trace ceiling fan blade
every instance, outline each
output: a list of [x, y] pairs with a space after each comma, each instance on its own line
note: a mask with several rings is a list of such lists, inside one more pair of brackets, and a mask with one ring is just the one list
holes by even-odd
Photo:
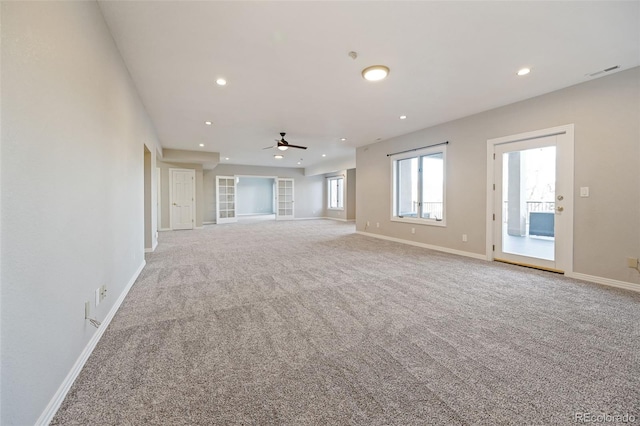
[[275, 148], [277, 147], [277, 145], [275, 146], [270, 146], [263, 148], [263, 150]]
[[294, 145], [288, 144], [287, 146], [291, 148], [295, 148], [302, 149], [306, 150], [307, 148], [308, 147]]

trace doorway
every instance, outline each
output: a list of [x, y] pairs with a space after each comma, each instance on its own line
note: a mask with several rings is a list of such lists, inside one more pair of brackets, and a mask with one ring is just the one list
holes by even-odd
[[237, 207], [238, 221], [243, 223], [269, 220], [275, 220], [276, 198], [276, 181], [277, 177], [265, 176], [260, 176], [241, 175], [236, 176], [237, 198]]
[[573, 233], [573, 125], [488, 140], [488, 189], [487, 251], [489, 259], [563, 273], [572, 271]]

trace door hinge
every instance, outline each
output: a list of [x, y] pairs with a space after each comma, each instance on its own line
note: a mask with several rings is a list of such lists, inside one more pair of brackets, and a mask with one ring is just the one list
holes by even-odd
[[493, 158], [495, 161], [496, 155], [495, 157], [495, 153], [493, 153]]
[[495, 221], [495, 214], [493, 214], [493, 221]]
[[496, 187], [495, 189], [495, 182], [493, 185], [493, 189], [495, 192]]
[[495, 251], [495, 245], [492, 246], [492, 251]]

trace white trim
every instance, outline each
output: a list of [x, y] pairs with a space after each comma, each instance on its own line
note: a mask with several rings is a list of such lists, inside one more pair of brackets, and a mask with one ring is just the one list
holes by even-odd
[[305, 217], [295, 218], [295, 217], [291, 220], [317, 220], [330, 219], [326, 217]]
[[193, 228], [195, 229], [203, 229], [203, 226], [197, 226], [195, 227]]
[[347, 219], [332, 217], [323, 217], [320, 219], [326, 219], [331, 220], [344, 222], [348, 222], [348, 220]]
[[359, 234], [384, 240], [400, 243], [433, 250], [447, 253], [457, 255], [468, 257], [481, 260], [486, 260], [485, 255], [453, 249], [407, 240], [376, 234], [366, 232], [362, 231], [356, 231], [357, 234]]
[[71, 387], [78, 376], [104, 333], [133, 285], [147, 263], [143, 261], [137, 270], [133, 275], [125, 288], [99, 327], [85, 347], [69, 372], [43, 412], [35, 423], [36, 426], [47, 426], [52, 420]]
[[160, 167], [156, 167], [157, 178], [156, 183], [156, 190], [157, 200], [156, 205], [157, 213], [156, 211], [157, 216], [156, 231], [159, 231], [162, 223], [162, 203], [161, 205], [162, 197], [162, 190], [161, 185], [162, 177], [161, 169]]
[[157, 239], [156, 239], [153, 244], [152, 248], [145, 248], [144, 251], [146, 253], [150, 253], [154, 252], [158, 245]]
[[486, 170], [487, 174], [486, 191], [486, 243], [485, 248], [486, 252], [485, 259], [491, 262], [494, 258], [493, 246], [495, 237], [494, 222], [492, 218], [494, 211], [494, 202], [495, 191], [493, 190], [495, 165], [493, 156], [498, 145], [552, 136], [557, 136], [556, 146], [561, 146], [565, 149], [560, 151], [560, 155], [566, 154], [570, 157], [567, 161], [563, 158], [557, 158], [557, 163], [563, 165], [558, 173], [562, 173], [562, 180], [565, 187], [564, 194], [564, 203], [572, 214], [566, 218], [563, 230], [563, 241], [555, 241], [559, 245], [556, 249], [559, 253], [555, 268], [562, 270], [569, 276], [573, 271], [573, 249], [574, 241], [573, 232], [574, 204], [573, 200], [574, 184], [574, 123], [560, 126], [491, 139], [487, 139], [487, 155]]
[[636, 283], [628, 282], [595, 276], [574, 272], [569, 273], [565, 273], [565, 276], [576, 279], [590, 282], [607, 286], [612, 287], [624, 289], [637, 292], [640, 292], [640, 284]]
[[162, 232], [172, 231], [172, 229], [170, 228], [162, 228], [157, 231]]

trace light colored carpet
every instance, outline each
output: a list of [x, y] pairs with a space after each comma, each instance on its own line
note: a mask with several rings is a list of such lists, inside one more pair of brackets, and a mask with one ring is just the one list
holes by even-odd
[[158, 250], [146, 257], [148, 263], [65, 400], [52, 424], [113, 425], [165, 424], [170, 425], [253, 424], [323, 425], [328, 424], [386, 425], [441, 424], [574, 424], [575, 412], [633, 414], [640, 423], [640, 295], [573, 280], [555, 274], [450, 255], [354, 234], [353, 224], [321, 220], [214, 225], [201, 230], [161, 233]]

